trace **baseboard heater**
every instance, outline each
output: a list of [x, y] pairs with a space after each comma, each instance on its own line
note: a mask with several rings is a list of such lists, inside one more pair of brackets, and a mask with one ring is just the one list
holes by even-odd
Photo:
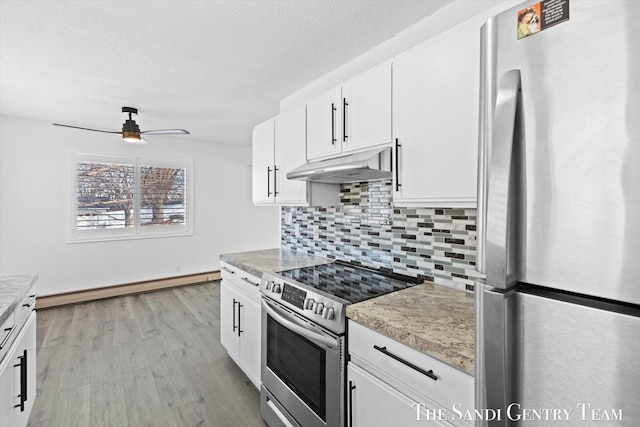
[[167, 288], [192, 284], [215, 280], [219, 280], [221, 277], [220, 271], [207, 272], [153, 280], [123, 284], [57, 294], [38, 296], [36, 302], [36, 309], [41, 309], [71, 304], [113, 297], [133, 294], [152, 291]]

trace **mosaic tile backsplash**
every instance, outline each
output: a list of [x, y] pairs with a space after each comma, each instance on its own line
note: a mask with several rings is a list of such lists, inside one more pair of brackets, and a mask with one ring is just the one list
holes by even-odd
[[[360, 263], [364, 265], [393, 271], [461, 289], [471, 290], [475, 279], [483, 276], [475, 271], [476, 253], [476, 209], [426, 208], [402, 208], [393, 206], [391, 180], [340, 185], [340, 206], [327, 208], [315, 207], [283, 207], [281, 215], [281, 247], [311, 254]], [[292, 223], [287, 225], [287, 215], [291, 215]]]

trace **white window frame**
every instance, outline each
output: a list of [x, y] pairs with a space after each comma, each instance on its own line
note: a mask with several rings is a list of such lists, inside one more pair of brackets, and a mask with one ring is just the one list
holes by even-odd
[[[128, 156], [105, 154], [97, 154], [73, 152], [71, 158], [70, 172], [71, 178], [70, 193], [70, 209], [68, 229], [68, 243], [116, 240], [184, 236], [193, 234], [193, 189], [194, 185], [193, 178], [193, 159], [168, 159], [149, 156]], [[77, 225], [77, 163], [81, 161], [107, 163], [133, 164], [134, 170], [133, 203], [133, 227], [126, 228], [78, 230]], [[142, 226], [140, 216], [141, 205], [140, 200], [140, 174], [141, 166], [184, 168], [185, 172], [186, 187], [185, 191], [186, 195], [185, 209], [186, 209], [185, 223], [159, 226]]]

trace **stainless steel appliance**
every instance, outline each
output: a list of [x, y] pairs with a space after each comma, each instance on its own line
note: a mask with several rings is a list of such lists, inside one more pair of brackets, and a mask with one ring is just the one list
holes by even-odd
[[265, 273], [260, 284], [262, 295], [262, 327], [261, 410], [262, 416], [269, 426], [335, 427], [344, 426], [345, 366], [345, 310], [347, 305], [408, 287], [421, 282], [422, 278], [414, 278], [360, 267], [337, 261], [333, 263], [275, 273]]
[[640, 426], [640, 37], [634, 17], [640, 16], [640, 1], [548, 0], [524, 3], [488, 20], [482, 29], [481, 145], [478, 224], [478, 270], [486, 274], [486, 283], [478, 283], [476, 291], [476, 425], [593, 425], [602, 419], [602, 425]]

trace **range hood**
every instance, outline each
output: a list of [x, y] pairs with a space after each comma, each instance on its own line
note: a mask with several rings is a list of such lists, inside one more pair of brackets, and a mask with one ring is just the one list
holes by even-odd
[[352, 154], [337, 158], [325, 160], [307, 162], [299, 167], [286, 174], [287, 179], [334, 184], [388, 179], [392, 179], [391, 154], [391, 148], [387, 147]]

